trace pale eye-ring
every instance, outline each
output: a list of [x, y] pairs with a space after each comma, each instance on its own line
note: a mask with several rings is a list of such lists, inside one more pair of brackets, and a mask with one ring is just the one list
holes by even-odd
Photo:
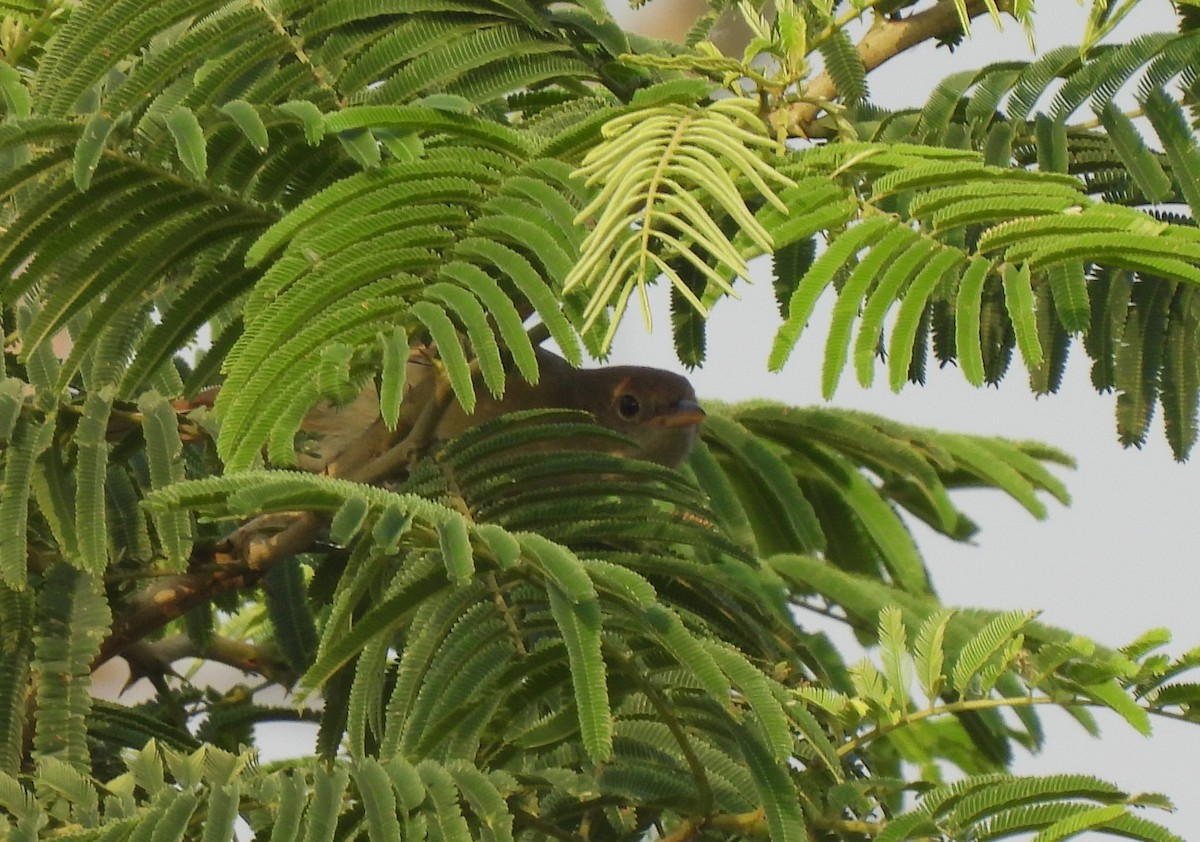
[[630, 420], [636, 417], [640, 411], [640, 404], [635, 396], [631, 394], [623, 394], [618, 401], [618, 412], [625, 420]]

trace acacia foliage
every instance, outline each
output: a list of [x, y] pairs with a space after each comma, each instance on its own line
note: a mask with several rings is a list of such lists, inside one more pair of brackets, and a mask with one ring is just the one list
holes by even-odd
[[[599, 838], [768, 836], [778, 839], [993, 839], [1026, 829], [1052, 840], [1089, 828], [1152, 841], [1175, 839], [1139, 811], [1166, 803], [1083, 775], [1020, 779], [1004, 771], [1015, 747], [1040, 747], [1039, 705], [1062, 705], [1091, 728], [1090, 708], [1110, 708], [1143, 733], [1151, 715], [1193, 717], [1195, 652], [1169, 659], [1158, 633], [1111, 652], [1020, 613], [952, 612], [941, 606], [906, 522], [913, 517], [960, 541], [975, 531], [952, 498], [959, 487], [994, 487], [1039, 517], [1067, 492], [1048, 466], [1070, 460], [1045, 446], [917, 429], [853, 412], [710, 401], [702, 441], [681, 471], [560, 446], [564, 435], [603, 436], [588, 418], [558, 411], [507, 418], [465, 434], [422, 462], [424, 423], [405, 428], [405, 363], [411, 343], [435, 341], [445, 388], [466, 407], [513, 376], [537, 377], [536, 341], [551, 336], [572, 362], [601, 353], [630, 302], [657, 280], [672, 285], [674, 340], [685, 362], [703, 362], [706, 310], [733, 291], [751, 256], [774, 254], [781, 320], [769, 366], [782, 365], [825, 289], [838, 292], [823, 364], [829, 394], [848, 363], [869, 383], [883, 349], [891, 385], [922, 378], [928, 348], [976, 382], [999, 380], [1017, 348], [1038, 388], [1054, 390], [1068, 344], [1082, 333], [1098, 388], [1116, 388], [1121, 437], [1138, 442], [1157, 402], [1181, 458], [1195, 439], [1199, 173], [1193, 118], [1195, 33], [1180, 32], [955, 74], [917, 112], [890, 114], [870, 104], [862, 61], [843, 28], [867, 9], [781, 3], [774, 25], [745, 9], [757, 37], [740, 60], [624, 34], [595, 3], [384, 0], [37, 2], [3, 2], [0, 287], [5, 343], [0, 382], [0, 815], [11, 838], [225, 839], [240, 820], [262, 838]], [[297, 710], [169, 679], [169, 663], [184, 656], [229, 663], [324, 705]], [[319, 721], [315, 752], [265, 769], [252, 753], [255, 723], [298, 717]], [[131, 707], [91, 697], [90, 670], [118, 654], [158, 688], [154, 702]], [[377, 420], [337, 454], [303, 420], [318, 402], [353, 405], [365, 395]], [[851, 665], [820, 629], [831, 615], [878, 648]], [[1148, 147], [1112, 97], [1133, 78], [1159, 146]], [[906, 11], [940, 23], [929, 35], [951, 39], [983, 3]], [[220, 384], [211, 412], [195, 397]], [[1099, 121], [1073, 122], [1086, 103]]]

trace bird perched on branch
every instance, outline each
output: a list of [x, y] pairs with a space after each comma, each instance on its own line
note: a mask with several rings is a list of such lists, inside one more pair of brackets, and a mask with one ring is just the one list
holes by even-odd
[[[481, 382], [476, 383], [477, 402], [469, 415], [456, 400], [448, 399], [430, 431], [426, 445], [447, 441], [478, 425], [512, 412], [534, 409], [570, 409], [590, 412], [598, 423], [633, 440], [637, 445], [623, 454], [677, 468], [689, 454], [705, 415], [687, 378], [661, 369], [635, 366], [617, 366], [578, 370], [557, 355], [540, 347], [536, 349], [540, 376], [537, 384], [531, 384], [515, 373], [509, 376], [502, 399], [495, 399]], [[371, 385], [352, 402], [340, 408], [321, 403], [305, 418], [301, 430], [315, 437], [313, 452], [320, 462], [331, 463], [350, 442], [366, 432], [379, 418], [378, 396]], [[399, 429], [402, 435], [418, 427], [423, 413], [439, 409], [431, 406], [449, 388], [440, 377], [434, 349], [418, 346], [409, 358]], [[592, 442], [569, 440], [562, 446], [589, 449]]]
[[[579, 370], [554, 353], [538, 347], [537, 356], [540, 376], [537, 384], [530, 384], [518, 375], [509, 376], [503, 396], [497, 400], [479, 384], [475, 409], [469, 416], [456, 400], [448, 406], [436, 429], [436, 439], [444, 441], [486, 421], [511, 412], [532, 409], [574, 409], [591, 413], [598, 423], [637, 442], [636, 448], [625, 455], [677, 468], [689, 454], [705, 415], [687, 378], [662, 369], [634, 366], [614, 366]], [[417, 353], [409, 360], [407, 400], [420, 407], [422, 393], [435, 369]]]

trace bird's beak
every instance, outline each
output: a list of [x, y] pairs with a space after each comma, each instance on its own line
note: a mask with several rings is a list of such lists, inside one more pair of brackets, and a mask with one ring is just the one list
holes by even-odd
[[692, 426], [700, 424], [705, 418], [707, 413], [693, 400], [683, 399], [676, 403], [670, 412], [652, 419], [652, 423], [656, 423], [664, 427], [673, 428]]

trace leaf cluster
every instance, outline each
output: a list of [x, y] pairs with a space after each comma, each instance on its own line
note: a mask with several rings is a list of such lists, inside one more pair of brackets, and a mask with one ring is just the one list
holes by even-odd
[[[1141, 732], [1152, 715], [1196, 719], [1195, 651], [1173, 660], [1156, 632], [1115, 653], [1019, 614], [944, 609], [908, 526], [914, 518], [958, 542], [976, 531], [954, 500], [960, 488], [996, 489], [1039, 518], [1067, 492], [1052, 469], [1071, 460], [1046, 446], [918, 429], [856, 412], [710, 401], [699, 443], [679, 471], [620, 457], [621, 436], [565, 409], [511, 414], [433, 447], [440, 413], [540, 377], [537, 345], [552, 338], [570, 363], [602, 355], [631, 298], [661, 277], [672, 286], [675, 343], [685, 362], [703, 362], [706, 312], [735, 291], [750, 258], [773, 253], [782, 316], [769, 366], [782, 367], [825, 290], [837, 291], [823, 365], [829, 394], [849, 361], [866, 384], [883, 350], [892, 386], [923, 377], [928, 343], [975, 383], [999, 381], [1017, 348], [1040, 390], [1054, 391], [1070, 338], [1083, 333], [1098, 388], [1116, 388], [1122, 437], [1139, 442], [1157, 402], [1181, 458], [1195, 439], [1199, 160], [1188, 110], [1195, 106], [1194, 32], [952, 76], [920, 112], [887, 114], [869, 104], [863, 60], [843, 30], [870, 5], [783, 4], [780, 25], [757, 19], [755, 53], [787, 60], [784, 75], [627, 35], [598, 4], [521, 0], [233, 0], [4, 3], [0, 183], [0, 835], [17, 839], [227, 839], [238, 820], [270, 839], [744, 838], [815, 839], [999, 838], [1021, 829], [1060, 839], [1085, 828], [1159, 842], [1175, 838], [1130, 809], [1163, 804], [1081, 775], [1019, 780], [1004, 772], [1014, 749], [1041, 747], [1040, 705], [1059, 705], [1091, 727], [1089, 708], [1113, 709]], [[251, 749], [259, 723], [316, 721], [316, 751], [264, 768]], [[92, 697], [91, 671], [118, 654], [156, 689], [152, 702], [129, 706]], [[1153, 150], [1111, 103], [1119, 86], [1139, 73], [1139, 105], [1163, 150]], [[185, 659], [234, 665], [247, 681], [219, 691], [170, 666]], [[879, 658], [851, 664], [825, 631], [830, 622], [847, 625]], [[332, 411], [350, 442], [341, 451], [311, 425], [313, 407]], [[285, 710], [258, 691], [282, 687], [313, 706]], [[432, 398], [409, 382], [413, 359], [431, 369]], [[808, 71], [812, 53], [823, 57], [833, 93]], [[1062, 79], [1049, 113], [1032, 113], [1047, 86]], [[1089, 99], [1098, 123], [1070, 122]]]

